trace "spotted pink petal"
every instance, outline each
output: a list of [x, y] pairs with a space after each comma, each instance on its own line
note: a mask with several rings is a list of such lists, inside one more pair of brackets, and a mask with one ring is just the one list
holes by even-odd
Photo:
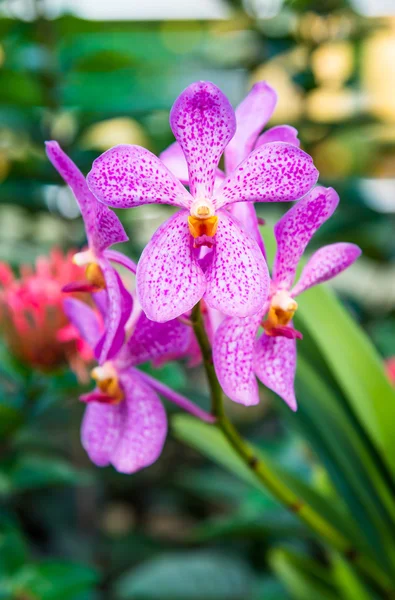
[[250, 154], [248, 158], [239, 165], [224, 181], [215, 193], [213, 203], [217, 209], [235, 202], [254, 201], [260, 202], [291, 201], [297, 200], [306, 194], [316, 182], [318, 177], [318, 172], [314, 166], [311, 157], [295, 146], [281, 142], [274, 142], [269, 144], [265, 144]]
[[95, 347], [100, 337], [101, 333], [99, 320], [92, 308], [85, 303], [75, 298], [66, 298], [63, 302], [64, 311], [69, 320], [77, 329], [81, 336], [88, 344], [92, 349]]
[[187, 221], [188, 213], [182, 210], [171, 217], [158, 229], [142, 253], [137, 269], [137, 293], [141, 306], [149, 319], [160, 322], [169, 321], [189, 311], [202, 297], [206, 287], [205, 276], [194, 254], [193, 245]]
[[227, 317], [220, 326], [214, 338], [213, 347], [213, 358], [216, 373], [221, 386], [226, 395], [234, 401], [249, 406], [259, 403], [258, 387], [253, 366], [254, 347], [256, 335], [262, 318], [262, 312], [245, 319]]
[[237, 108], [235, 112], [236, 116], [236, 132], [233, 138], [228, 145], [225, 151], [225, 158], [226, 170], [228, 173], [232, 171], [247, 157], [254, 147], [259, 134], [272, 116], [277, 100], [277, 95], [273, 88], [264, 81], [260, 81], [254, 85], [246, 97]]
[[83, 175], [70, 158], [63, 152], [58, 143], [54, 141], [46, 142], [46, 151], [49, 159], [66, 183], [69, 185], [73, 192], [79, 207], [85, 224], [88, 241], [90, 246], [99, 253], [106, 248], [114, 244], [127, 241], [128, 238], [118, 218], [113, 212], [103, 205], [99, 203], [89, 189], [86, 181]]
[[189, 181], [188, 166], [183, 151], [179, 143], [177, 141], [172, 144], [159, 155], [160, 159], [163, 163], [172, 173], [174, 175], [185, 185], [189, 185]]
[[256, 374], [263, 384], [281, 397], [294, 412], [297, 408], [297, 404], [294, 391], [294, 382], [296, 367], [296, 340], [283, 337], [270, 337], [263, 333], [255, 344], [255, 348], [254, 365]]
[[256, 143], [255, 148], [257, 148], [264, 144], [278, 141], [288, 143], [298, 147], [300, 146], [300, 141], [298, 138], [298, 131], [294, 127], [287, 125], [282, 125], [280, 126], [276, 126], [269, 129], [260, 135]]
[[182, 356], [187, 350], [191, 340], [191, 328], [176, 319], [162, 323], [158, 323], [148, 319], [145, 314], [141, 314], [136, 324], [134, 332], [128, 342], [129, 355], [134, 365], [176, 354]]
[[[98, 466], [102, 467], [110, 464], [114, 450], [119, 439], [123, 415], [119, 405], [112, 405], [94, 401], [96, 392], [100, 395], [100, 390], [95, 390], [92, 396], [87, 398], [83, 397], [83, 401], [88, 401], [81, 427], [81, 442], [91, 461]], [[93, 401], [89, 402], [91, 398]]]
[[193, 201], [189, 193], [176, 178], [156, 156], [142, 147], [133, 145], [118, 145], [105, 152], [95, 160], [87, 177], [89, 188], [98, 199], [105, 204], [118, 208], [126, 208], [153, 203], [168, 204], [185, 207], [189, 207]]
[[325, 188], [318, 186], [288, 211], [275, 226], [274, 230], [277, 243], [277, 249], [273, 269], [272, 278], [275, 285], [282, 288], [290, 288], [293, 282], [298, 263], [310, 239], [319, 228], [334, 212], [339, 202], [339, 198], [336, 192], [331, 188]]
[[242, 230], [239, 225], [230, 214], [223, 211], [217, 212], [218, 220], [218, 227], [215, 237], [215, 244], [212, 254], [212, 259], [205, 273], [207, 282], [207, 287], [204, 299], [209, 306], [229, 316], [242, 317], [250, 316], [256, 313], [261, 309], [267, 298], [270, 284], [267, 266], [261, 251], [254, 239]]
[[166, 413], [159, 398], [152, 388], [145, 383], [139, 375], [138, 371], [132, 370], [121, 374], [120, 381], [126, 399], [119, 404], [119, 410], [121, 414], [118, 442], [114, 448], [111, 457], [111, 462], [117, 471], [130, 474], [148, 466], [155, 462], [161, 454], [167, 436], [167, 420]]
[[107, 301], [107, 313], [105, 319], [105, 328], [102, 336], [95, 349], [95, 355], [99, 363], [101, 364], [115, 356], [123, 345], [125, 334], [125, 325], [131, 313], [133, 303], [131, 295], [127, 292], [118, 274], [103, 256], [99, 262], [106, 283]]
[[240, 222], [243, 228], [257, 243], [265, 259], [266, 259], [266, 252], [263, 239], [259, 229], [258, 220], [254, 204], [250, 202], [240, 202], [229, 205], [229, 210], [234, 217]]
[[296, 296], [311, 287], [329, 280], [337, 275], [353, 264], [357, 260], [361, 254], [361, 249], [356, 245], [349, 243], [337, 243], [325, 246], [321, 248], [313, 254], [305, 266], [298, 282], [292, 291], [292, 296]]
[[122, 266], [134, 274], [136, 274], [137, 266], [131, 259], [122, 253], [118, 251], [114, 250], [105, 250], [104, 255], [108, 260], [116, 263]]
[[223, 151], [234, 134], [236, 125], [234, 111], [228, 100], [218, 87], [210, 82], [201, 81], [192, 84], [185, 89], [176, 100], [170, 114], [170, 123], [172, 130], [184, 153], [188, 166], [190, 188], [193, 196], [211, 197], [213, 189], [216, 170]]

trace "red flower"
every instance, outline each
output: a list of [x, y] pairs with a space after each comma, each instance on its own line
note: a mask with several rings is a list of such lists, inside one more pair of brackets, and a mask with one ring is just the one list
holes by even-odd
[[63, 308], [64, 295], [62, 291], [63, 286], [71, 281], [84, 280], [85, 276], [83, 269], [72, 262], [73, 251], [63, 255], [59, 249], [53, 249], [48, 257], [42, 256], [37, 259], [35, 266], [21, 265], [19, 278], [15, 278], [9, 266], [0, 262], [0, 325], [7, 344], [11, 351], [19, 360], [45, 372], [52, 371], [61, 366], [68, 363], [82, 381], [89, 378], [85, 363], [93, 359], [92, 352], [79, 335], [76, 329], [68, 321]]

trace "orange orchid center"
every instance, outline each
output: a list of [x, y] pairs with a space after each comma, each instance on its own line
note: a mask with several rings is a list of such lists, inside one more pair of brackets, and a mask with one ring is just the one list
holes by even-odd
[[85, 273], [88, 281], [97, 288], [102, 290], [106, 288], [106, 284], [102, 270], [97, 263], [92, 262], [87, 265]]
[[287, 326], [292, 319], [298, 307], [297, 303], [289, 294], [286, 290], [280, 290], [274, 294], [270, 304], [267, 320], [263, 322], [263, 327], [268, 334], [277, 327], [282, 327]]
[[112, 398], [113, 400], [112, 404], [117, 404], [123, 400], [124, 394], [120, 385], [116, 371], [110, 362], [105, 362], [102, 366], [96, 367], [91, 371], [91, 377], [95, 380], [100, 391]]
[[218, 218], [215, 214], [215, 210], [209, 199], [199, 199], [194, 202], [190, 210], [190, 215], [188, 219], [189, 230], [193, 238], [198, 238], [202, 236], [214, 237], [217, 230], [218, 222]]
[[86, 266], [85, 274], [88, 281], [90, 283], [94, 286], [99, 289], [106, 289], [106, 284], [103, 273], [98, 263], [95, 255], [91, 249], [87, 250], [82, 252], [76, 253], [73, 257], [73, 263], [79, 266]]

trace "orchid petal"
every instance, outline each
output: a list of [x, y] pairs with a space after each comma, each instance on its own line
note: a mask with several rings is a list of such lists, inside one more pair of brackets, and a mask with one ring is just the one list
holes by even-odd
[[205, 273], [207, 281], [207, 288], [204, 300], [210, 307], [218, 310], [229, 316], [242, 317], [250, 316], [256, 313], [261, 309], [267, 298], [270, 284], [267, 266], [261, 251], [254, 239], [244, 232], [230, 214], [220, 210], [217, 214], [218, 218], [218, 228], [216, 233], [212, 259]]
[[[81, 429], [81, 442], [91, 461], [98, 466], [106, 466], [110, 464], [112, 455], [119, 439], [121, 424], [123, 416], [119, 405], [113, 405], [92, 401], [87, 405], [83, 419]], [[93, 401], [95, 397], [93, 393], [92, 397]], [[101, 390], [96, 390], [99, 394]]]
[[136, 324], [134, 332], [128, 342], [128, 346], [129, 354], [133, 361], [133, 364], [139, 364], [166, 356], [176, 354], [181, 356], [187, 351], [191, 338], [191, 328], [176, 319], [162, 323], [158, 323], [150, 320], [142, 313]]
[[141, 306], [149, 319], [160, 322], [169, 321], [189, 311], [201, 299], [206, 287], [205, 276], [193, 253], [192, 240], [189, 230], [186, 211], [179, 211], [164, 223], [156, 232], [142, 253], [137, 269], [137, 292]]
[[82, 338], [86, 341], [91, 348], [95, 347], [101, 335], [100, 324], [97, 316], [93, 309], [85, 303], [75, 298], [66, 298], [63, 302], [64, 311], [69, 320], [77, 329]]
[[276, 126], [269, 129], [259, 136], [255, 148], [257, 148], [267, 143], [278, 142], [276, 141], [288, 143], [297, 147], [301, 146], [300, 145], [300, 141], [298, 138], [298, 133], [297, 129], [291, 126], [287, 125], [279, 125], [281, 126]]
[[229, 210], [234, 217], [240, 222], [244, 229], [257, 243], [265, 259], [266, 259], [266, 252], [263, 239], [259, 229], [259, 226], [255, 208], [253, 203], [247, 202], [239, 202], [229, 206]]
[[107, 298], [108, 296], [107, 313], [105, 319], [105, 329], [101, 339], [98, 343], [95, 349], [95, 354], [100, 364], [114, 357], [122, 346], [125, 336], [125, 325], [130, 315], [132, 308], [132, 298], [125, 288], [120, 277], [106, 259], [102, 258], [100, 264], [106, 284]]
[[133, 473], [154, 463], [161, 454], [167, 436], [167, 420], [166, 413], [159, 398], [152, 388], [145, 383], [136, 370], [122, 373], [120, 380], [125, 396], [124, 400], [120, 403], [119, 408], [121, 415], [119, 438], [111, 456], [111, 462], [117, 471], [124, 473]]
[[274, 230], [277, 243], [277, 249], [274, 261], [272, 277], [274, 284], [278, 287], [288, 288], [292, 285], [298, 263], [310, 239], [319, 228], [334, 212], [339, 202], [339, 198], [336, 192], [331, 188], [325, 188], [317, 187], [288, 211], [275, 226]]
[[253, 367], [253, 362], [255, 338], [262, 318], [262, 311], [255, 316], [244, 319], [227, 317], [220, 326], [215, 336], [213, 344], [213, 360], [216, 373], [222, 388], [226, 395], [234, 401], [249, 406], [259, 403], [258, 387]]
[[297, 408], [297, 404], [294, 391], [294, 382], [296, 367], [296, 340], [283, 337], [272, 337], [262, 334], [255, 344], [255, 350], [254, 365], [256, 374], [263, 384], [281, 397], [294, 412]]
[[235, 135], [228, 145], [225, 151], [226, 172], [231, 172], [247, 157], [254, 147], [259, 134], [272, 116], [277, 100], [277, 95], [273, 88], [264, 81], [260, 81], [253, 86], [248, 94], [235, 111], [237, 127]]
[[326, 281], [336, 276], [354, 263], [358, 259], [361, 254], [361, 249], [356, 245], [349, 243], [337, 243], [325, 246], [321, 248], [311, 256], [304, 268], [298, 282], [292, 291], [292, 296], [296, 296], [313, 286]]
[[314, 165], [310, 156], [295, 146], [281, 142], [274, 142], [269, 144], [265, 144], [250, 154], [225, 180], [216, 192], [212, 202], [216, 209], [235, 202], [253, 201], [258, 202], [293, 201], [302, 197], [311, 189], [318, 179], [318, 172]]
[[105, 250], [104, 255], [107, 259], [116, 263], [122, 266], [134, 274], [136, 274], [137, 266], [131, 259], [120, 252], [113, 250]]
[[193, 201], [189, 193], [176, 178], [156, 156], [147, 150], [139, 146], [127, 145], [118, 145], [105, 152], [95, 160], [87, 177], [89, 187], [95, 196], [104, 204], [118, 208], [127, 208], [152, 203], [169, 204], [188, 208]]
[[82, 215], [85, 224], [88, 241], [90, 246], [100, 253], [104, 249], [114, 244], [127, 241], [128, 237], [125, 232], [118, 218], [111, 210], [99, 203], [89, 189], [84, 176], [70, 158], [63, 152], [58, 143], [54, 141], [46, 142], [46, 151], [49, 159], [61, 176], [70, 187], [73, 192]]
[[183, 151], [179, 143], [176, 141], [163, 151], [159, 156], [160, 159], [163, 163], [183, 185], [189, 185], [189, 181], [188, 166]]
[[228, 100], [218, 87], [210, 82], [201, 81], [192, 84], [183, 91], [174, 103], [170, 115], [170, 124], [175, 137], [183, 150], [188, 166], [190, 188], [193, 196], [210, 197], [212, 193], [217, 167], [222, 154], [226, 146], [234, 134], [236, 125], [234, 111]]

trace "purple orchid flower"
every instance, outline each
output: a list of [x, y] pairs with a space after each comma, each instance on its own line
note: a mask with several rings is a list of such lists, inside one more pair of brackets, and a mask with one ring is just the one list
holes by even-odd
[[[276, 91], [264, 81], [255, 84], [245, 98], [235, 110], [236, 124], [236, 132], [224, 151], [225, 173], [230, 174], [254, 150], [267, 143], [276, 142], [285, 142], [299, 148], [298, 132], [294, 127], [287, 125], [276, 126], [261, 133], [273, 114], [277, 101]], [[266, 259], [263, 240], [258, 227], [259, 223], [256, 215], [255, 208], [252, 202], [237, 202], [228, 206], [229, 211], [243, 226], [246, 231], [257, 243]], [[176, 141], [160, 154], [160, 159], [183, 184], [188, 185], [188, 167], [181, 145]], [[217, 168], [215, 187], [219, 187], [225, 178], [225, 174]]]
[[96, 348], [96, 356], [101, 363], [115, 355], [123, 343], [124, 327], [132, 308], [132, 298], [125, 289], [119, 276], [111, 265], [110, 260], [120, 264], [135, 273], [137, 268], [132, 261], [119, 252], [108, 249], [111, 245], [129, 240], [116, 214], [98, 201], [90, 191], [83, 175], [69, 157], [65, 154], [56, 141], [46, 142], [46, 149], [49, 160], [72, 190], [81, 212], [84, 221], [88, 243], [88, 250], [77, 253], [74, 257], [74, 261], [77, 265], [86, 266], [87, 283], [71, 282], [63, 291], [83, 291], [96, 292], [104, 289], [108, 302], [105, 331]]
[[[159, 159], [147, 150], [138, 146], [120, 145], [106, 152], [95, 161], [87, 179], [90, 189], [101, 202], [110, 206], [125, 208], [151, 203], [168, 204], [182, 208], [159, 228], [143, 252], [137, 268], [137, 291], [142, 307], [150, 319], [163, 322], [188, 312], [202, 297], [209, 306], [231, 316], [246, 317], [260, 310], [269, 290], [269, 278], [265, 260], [255, 240], [241, 229], [237, 221], [225, 208], [236, 202], [273, 201], [292, 201], [304, 196], [316, 182], [318, 174], [309, 156], [291, 144], [280, 142], [265, 144], [253, 152], [214, 190], [214, 184], [220, 157], [235, 133], [236, 124], [234, 111], [223, 93], [211, 82], [199, 82], [191, 85], [178, 97], [171, 111], [170, 120], [171, 127], [187, 161], [190, 193]], [[207, 246], [213, 248], [204, 264], [200, 263], [197, 248]]]
[[[137, 369], [137, 365], [171, 354], [177, 350], [185, 351], [190, 340], [190, 328], [176, 320], [161, 324], [149, 320], [141, 311], [137, 312], [127, 324], [127, 340], [116, 356], [93, 369], [92, 376], [97, 385], [96, 389], [82, 396], [81, 400], [87, 404], [81, 431], [82, 444], [92, 461], [98, 466], [113, 465], [117, 471], [124, 473], [133, 473], [155, 462], [161, 453], [167, 435], [167, 420], [165, 411], [156, 391], [165, 396], [193, 414], [208, 421], [212, 421], [211, 417], [186, 399]], [[67, 298], [64, 303], [65, 312], [82, 337], [93, 349], [102, 336], [100, 322], [94, 311], [86, 304], [73, 298]]]
[[[317, 187], [289, 210], [275, 226], [275, 235], [277, 242], [269, 299], [264, 308], [254, 316], [246, 319], [226, 318], [218, 329], [213, 346], [213, 359], [218, 378], [225, 393], [234, 401], [246, 405], [253, 405], [259, 402], [258, 388], [256, 377], [270, 389], [276, 393], [295, 411], [297, 406], [294, 390], [294, 381], [296, 366], [296, 338], [302, 336], [292, 327], [292, 319], [297, 307], [296, 297], [307, 289], [332, 278], [350, 266], [361, 254], [360, 247], [349, 243], [337, 243], [325, 246], [314, 253], [307, 262], [296, 285], [292, 288], [298, 263], [308, 243], [315, 232], [333, 213], [339, 201], [337, 193], [331, 188]], [[258, 329], [262, 326], [265, 331], [257, 338]], [[267, 319], [262, 322], [267, 312]]]

